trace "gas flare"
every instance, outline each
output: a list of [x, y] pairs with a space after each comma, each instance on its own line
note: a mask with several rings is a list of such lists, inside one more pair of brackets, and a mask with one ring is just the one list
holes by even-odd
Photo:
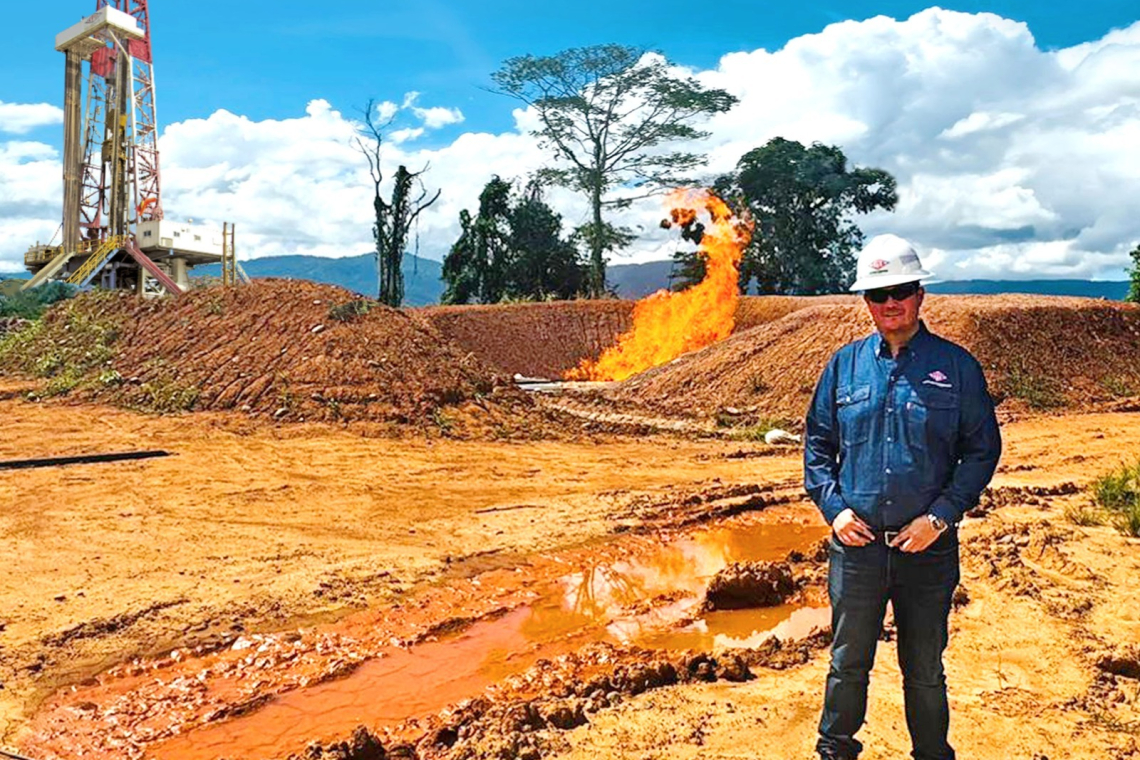
[[752, 225], [734, 218], [729, 208], [720, 198], [708, 191], [679, 190], [670, 195], [671, 222], [662, 222], [663, 226], [691, 226], [696, 222], [698, 208], [703, 207], [710, 218], [704, 229], [699, 249], [706, 260], [706, 276], [702, 282], [682, 292], [659, 291], [638, 302], [634, 307], [632, 328], [595, 361], [587, 359], [566, 374], [569, 380], [621, 380], [727, 337], [733, 330], [735, 313], [739, 297], [738, 273], [741, 256], [751, 237]]

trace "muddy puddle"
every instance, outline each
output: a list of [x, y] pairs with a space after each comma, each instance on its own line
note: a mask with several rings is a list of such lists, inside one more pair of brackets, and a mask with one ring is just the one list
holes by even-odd
[[197, 655], [176, 652], [161, 661], [123, 666], [103, 675], [95, 685], [70, 690], [45, 707], [25, 748], [40, 758], [67, 758], [111, 752], [126, 757], [172, 760], [261, 760], [303, 751], [310, 743], [345, 736], [360, 724], [378, 730], [441, 710], [537, 663], [600, 641], [660, 649], [714, 649], [754, 645], [768, 637], [797, 638], [828, 622], [818, 598], [772, 608], [701, 613], [700, 602], [711, 577], [732, 562], [783, 560], [791, 551], [807, 551], [827, 533], [812, 513], [787, 508], [779, 514], [749, 515], [663, 543], [658, 538], [630, 536], [595, 547], [454, 581], [418, 603], [357, 616], [325, 629], [241, 638], [222, 651]]

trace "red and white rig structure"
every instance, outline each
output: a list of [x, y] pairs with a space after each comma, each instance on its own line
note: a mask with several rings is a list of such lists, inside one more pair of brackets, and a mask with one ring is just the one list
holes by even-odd
[[224, 282], [236, 283], [232, 230], [218, 231], [165, 220], [163, 207], [151, 28], [147, 0], [96, 0], [96, 12], [56, 36], [55, 48], [65, 54], [62, 245], [33, 245], [25, 255], [25, 264], [33, 276], [23, 288], [27, 289], [56, 278], [76, 285], [135, 290], [138, 294], [181, 293], [189, 287], [188, 270], [195, 265], [222, 262]]

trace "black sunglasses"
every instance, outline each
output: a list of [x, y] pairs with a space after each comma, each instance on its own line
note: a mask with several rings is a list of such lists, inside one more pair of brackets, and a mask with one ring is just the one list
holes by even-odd
[[882, 304], [887, 302], [888, 298], [898, 302], [908, 299], [917, 293], [920, 288], [919, 282], [910, 282], [890, 288], [882, 288], [865, 291], [864, 295], [871, 302], [877, 304]]

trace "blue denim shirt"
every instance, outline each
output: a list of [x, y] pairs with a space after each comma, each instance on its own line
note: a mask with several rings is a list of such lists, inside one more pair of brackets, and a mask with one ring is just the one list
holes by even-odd
[[805, 487], [829, 524], [848, 506], [873, 528], [897, 528], [928, 511], [951, 523], [958, 523], [965, 511], [973, 507], [995, 471], [1001, 451], [1000, 433], [981, 367], [968, 350], [930, 333], [922, 322], [918, 332], [895, 359], [879, 332], [839, 349], [821, 374], [806, 421]]

